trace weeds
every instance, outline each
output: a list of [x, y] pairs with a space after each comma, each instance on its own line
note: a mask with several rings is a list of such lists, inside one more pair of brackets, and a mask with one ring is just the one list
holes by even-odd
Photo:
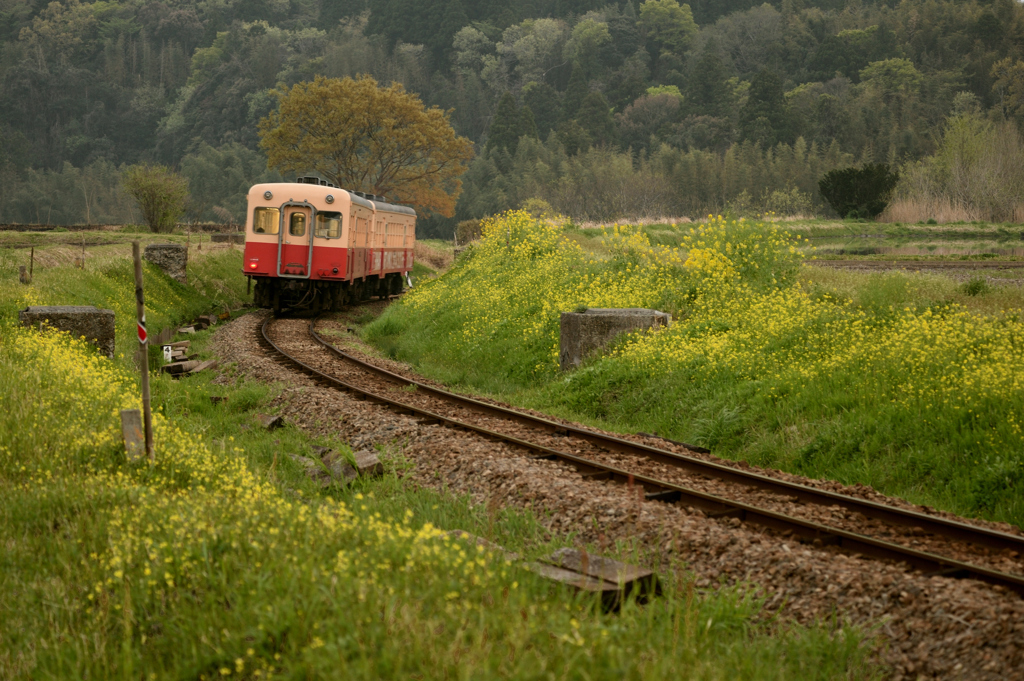
[[[472, 259], [460, 260], [449, 274], [420, 288], [367, 327], [366, 336], [435, 378], [497, 393], [503, 398], [624, 431], [658, 432], [672, 439], [713, 443], [718, 454], [814, 476], [872, 485], [886, 492], [958, 512], [1024, 524], [1024, 442], [1020, 414], [1024, 412], [1024, 322], [1018, 309], [979, 315], [948, 301], [915, 302], [910, 278], [896, 274], [873, 277], [852, 297], [810, 284], [798, 274], [799, 258], [791, 238], [773, 226], [714, 218], [682, 233], [680, 248], [652, 246], [642, 230], [619, 226], [606, 235], [606, 257], [590, 255], [551, 226], [516, 212], [489, 223]], [[580, 371], [562, 376], [556, 370], [559, 313], [581, 307], [658, 307], [674, 314], [675, 322], [667, 331], [630, 336]]]

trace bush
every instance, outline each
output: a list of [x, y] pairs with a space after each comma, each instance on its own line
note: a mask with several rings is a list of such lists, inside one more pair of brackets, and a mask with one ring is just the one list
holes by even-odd
[[830, 171], [823, 176], [819, 182], [819, 190], [822, 196], [839, 216], [844, 218], [849, 216], [873, 218], [883, 212], [887, 206], [892, 192], [899, 179], [898, 173], [890, 170], [888, 164], [868, 164], [860, 169], [852, 167]]
[[991, 291], [991, 287], [983, 277], [975, 277], [961, 286], [961, 291], [969, 296], [976, 296], [985, 294]]
[[479, 239], [481, 235], [481, 220], [471, 219], [458, 222], [456, 229], [455, 235], [457, 244], [465, 244]]
[[146, 222], [153, 232], [171, 232], [184, 211], [188, 198], [188, 185], [185, 179], [164, 166], [152, 166], [143, 164], [129, 167], [124, 173], [122, 179], [123, 187], [138, 203]]

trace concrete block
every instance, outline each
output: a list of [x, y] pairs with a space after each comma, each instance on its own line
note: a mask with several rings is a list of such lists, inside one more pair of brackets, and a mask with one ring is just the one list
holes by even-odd
[[573, 312], [562, 313], [560, 323], [560, 368], [565, 371], [578, 367], [587, 357], [603, 349], [623, 333], [667, 327], [671, 321], [671, 315], [653, 309], [631, 308], [616, 309], [608, 308], [590, 308], [581, 313]]
[[182, 244], [153, 244], [146, 246], [143, 257], [157, 266], [169, 276], [182, 283], [187, 283], [186, 269], [188, 254], [187, 247]]
[[340, 453], [329, 450], [321, 455], [321, 460], [334, 481], [343, 486], [355, 479], [359, 474]]
[[384, 471], [383, 465], [374, 451], [367, 449], [355, 452], [354, 456], [359, 477], [374, 477], [382, 475]]
[[113, 358], [115, 346], [115, 313], [111, 310], [104, 310], [89, 306], [33, 306], [19, 312], [19, 322], [24, 326], [39, 328], [40, 324], [67, 332], [76, 338], [83, 337], [98, 346], [106, 356]]
[[258, 415], [257, 418], [263, 427], [267, 430], [271, 431], [281, 427], [284, 425], [284, 421], [281, 416], [267, 415]]

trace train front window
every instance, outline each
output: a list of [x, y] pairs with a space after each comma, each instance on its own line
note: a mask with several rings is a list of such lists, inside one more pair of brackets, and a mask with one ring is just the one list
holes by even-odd
[[289, 232], [291, 236], [300, 237], [305, 235], [306, 229], [306, 218], [305, 214], [299, 212], [291, 213]]
[[341, 236], [342, 224], [342, 214], [339, 212], [317, 212], [315, 219], [315, 236], [322, 238], [338, 238]]
[[279, 209], [262, 207], [254, 209], [253, 220], [253, 233], [274, 235], [278, 234], [280, 216]]

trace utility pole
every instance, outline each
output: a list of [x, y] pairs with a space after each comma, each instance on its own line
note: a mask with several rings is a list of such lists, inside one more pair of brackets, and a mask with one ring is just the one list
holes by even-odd
[[153, 444], [150, 387], [149, 383], [148, 336], [146, 329], [143, 288], [143, 279], [142, 264], [140, 252], [140, 242], [136, 240], [133, 244], [133, 252], [136, 300], [137, 304], [137, 330], [140, 347], [141, 383], [144, 419], [145, 449], [148, 458], [152, 461], [154, 457], [153, 452]]

